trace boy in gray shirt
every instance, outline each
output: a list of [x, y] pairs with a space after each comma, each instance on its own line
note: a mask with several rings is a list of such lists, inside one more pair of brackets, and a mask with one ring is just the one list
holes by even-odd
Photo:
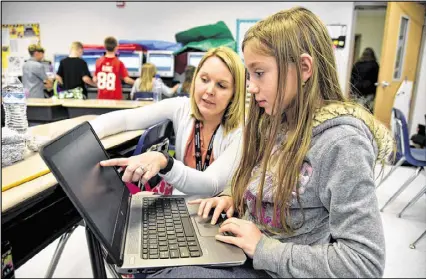
[[24, 63], [22, 80], [24, 88], [29, 89], [29, 98], [44, 98], [44, 88], [52, 88], [52, 81], [48, 78], [43, 66], [40, 62], [44, 59], [44, 49], [38, 45], [33, 44], [28, 47], [28, 50], [31, 58]]

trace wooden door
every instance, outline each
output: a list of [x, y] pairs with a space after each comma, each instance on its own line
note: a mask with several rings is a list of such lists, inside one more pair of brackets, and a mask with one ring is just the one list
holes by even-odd
[[415, 82], [418, 61], [421, 43], [422, 31], [423, 25], [425, 21], [425, 5], [413, 2], [388, 2], [386, 16], [379, 73], [374, 110], [374, 116], [389, 127], [390, 123], [392, 109], [397, 91], [404, 80]]

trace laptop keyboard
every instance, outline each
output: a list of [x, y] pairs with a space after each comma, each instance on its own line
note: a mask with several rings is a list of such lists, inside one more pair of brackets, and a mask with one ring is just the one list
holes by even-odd
[[170, 259], [181, 258], [200, 257], [202, 254], [185, 202], [184, 198], [152, 198], [144, 197], [143, 201], [142, 224], [142, 259]]

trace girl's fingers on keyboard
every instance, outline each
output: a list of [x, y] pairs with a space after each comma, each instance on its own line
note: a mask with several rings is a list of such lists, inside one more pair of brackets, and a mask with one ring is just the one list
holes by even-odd
[[200, 204], [203, 199], [197, 199], [195, 200], [189, 201], [188, 204]]

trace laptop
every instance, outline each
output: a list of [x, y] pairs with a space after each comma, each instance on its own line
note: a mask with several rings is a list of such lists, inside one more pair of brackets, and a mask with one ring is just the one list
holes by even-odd
[[205, 266], [233, 266], [245, 264], [246, 256], [241, 248], [217, 241], [214, 236], [218, 233], [219, 224], [212, 225], [197, 215], [198, 205], [188, 205], [186, 202], [196, 197], [182, 196], [130, 195], [129, 190], [122, 181], [120, 175], [115, 167], [101, 167], [98, 162], [109, 159], [108, 155], [99, 139], [91, 126], [88, 122], [85, 122], [46, 144], [40, 151], [41, 156], [54, 175], [66, 194], [79, 212], [107, 254], [107, 262], [116, 265], [116, 270], [121, 273], [152, 272], [162, 268], [169, 267], [190, 265]]

